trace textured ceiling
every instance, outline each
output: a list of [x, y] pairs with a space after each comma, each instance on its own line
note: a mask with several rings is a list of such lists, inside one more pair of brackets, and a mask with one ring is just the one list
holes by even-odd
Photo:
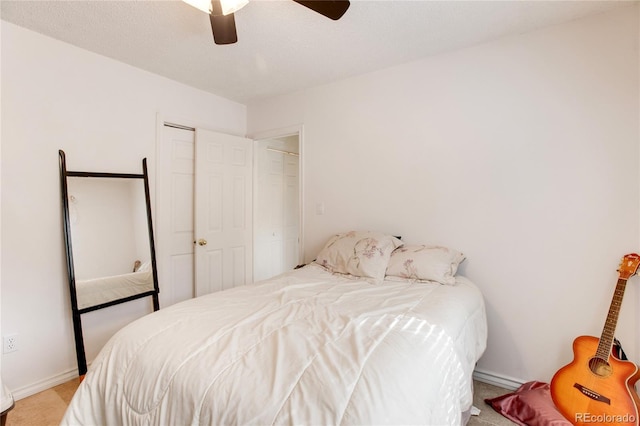
[[291, 1], [283, 0], [253, 0], [236, 14], [239, 43], [220, 47], [213, 43], [208, 15], [180, 1], [102, 1], [13, 1], [1, 0], [0, 5], [2, 19], [97, 53], [242, 103], [257, 99], [290, 92], [410, 61], [440, 52], [468, 46], [504, 36], [564, 22], [629, 4], [616, 1], [433, 1], [353, 0], [350, 8], [340, 21], [332, 21]]

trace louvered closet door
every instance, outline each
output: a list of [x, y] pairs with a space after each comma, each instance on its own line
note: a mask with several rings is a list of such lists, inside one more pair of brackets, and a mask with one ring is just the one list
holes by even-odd
[[198, 296], [252, 282], [252, 141], [245, 138], [198, 129], [196, 133], [195, 166], [195, 242], [196, 296]]

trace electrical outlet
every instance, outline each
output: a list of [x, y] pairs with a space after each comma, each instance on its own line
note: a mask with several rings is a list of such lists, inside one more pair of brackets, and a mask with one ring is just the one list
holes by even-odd
[[16, 334], [12, 334], [14, 335], [10, 335], [4, 336], [3, 341], [3, 353], [8, 353], [13, 352], [18, 350], [18, 335]]

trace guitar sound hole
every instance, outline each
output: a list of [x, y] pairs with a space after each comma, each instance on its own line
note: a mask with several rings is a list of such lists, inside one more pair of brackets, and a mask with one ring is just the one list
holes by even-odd
[[609, 363], [605, 360], [597, 357], [592, 357], [589, 362], [589, 367], [592, 372], [600, 377], [604, 377], [608, 376], [612, 374], [612, 369]]

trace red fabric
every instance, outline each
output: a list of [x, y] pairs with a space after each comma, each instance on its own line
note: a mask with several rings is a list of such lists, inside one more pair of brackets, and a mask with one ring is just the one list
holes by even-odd
[[551, 398], [549, 384], [541, 382], [533, 381], [524, 384], [514, 392], [498, 397], [485, 400], [492, 408], [510, 420], [522, 426], [571, 426], [571, 424], [556, 408]]

